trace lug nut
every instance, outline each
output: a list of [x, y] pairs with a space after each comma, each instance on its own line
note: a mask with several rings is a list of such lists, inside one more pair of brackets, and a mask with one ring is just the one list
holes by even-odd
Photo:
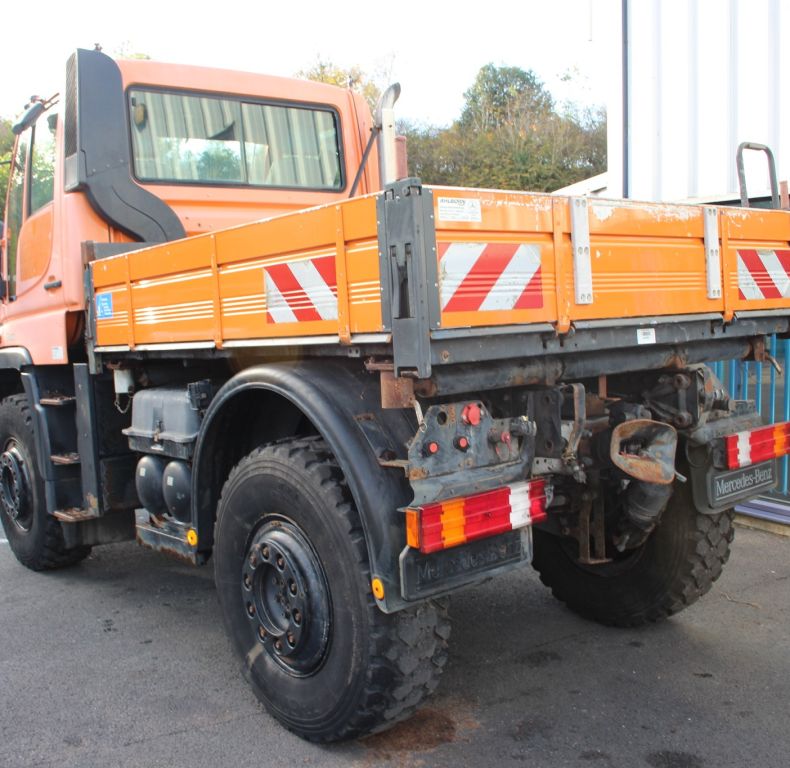
[[301, 613], [298, 609], [294, 609], [292, 613], [292, 616], [294, 623], [298, 625], [301, 624], [302, 618]]
[[292, 579], [289, 583], [289, 590], [292, 595], [296, 595], [297, 593], [297, 586], [293, 580]]
[[276, 561], [277, 568], [281, 570], [284, 569], [284, 560], [282, 556], [277, 556]]
[[281, 652], [282, 650], [282, 644], [281, 640], [278, 639], [274, 644], [276, 651]]
[[267, 636], [267, 632], [265, 628], [263, 626], [259, 626], [258, 631], [259, 638], [262, 640], [265, 640]]
[[289, 632], [287, 635], [287, 640], [290, 646], [295, 646], [295, 638], [294, 634]]
[[263, 559], [268, 559], [270, 554], [270, 551], [268, 546], [264, 546], [261, 552]]
[[243, 577], [243, 583], [245, 587], [245, 588], [250, 589], [251, 587], [251, 580], [248, 574], [245, 573]]
[[255, 615], [255, 606], [251, 603], [247, 603], [246, 609], [249, 616], [252, 617]]

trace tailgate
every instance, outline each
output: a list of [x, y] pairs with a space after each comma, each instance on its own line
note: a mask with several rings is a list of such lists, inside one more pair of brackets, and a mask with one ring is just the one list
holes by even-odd
[[439, 282], [442, 328], [545, 322], [556, 324], [561, 332], [577, 321], [669, 315], [720, 313], [729, 321], [736, 311], [790, 308], [790, 213], [779, 211], [645, 203], [493, 191], [434, 188], [434, 210], [439, 269]]

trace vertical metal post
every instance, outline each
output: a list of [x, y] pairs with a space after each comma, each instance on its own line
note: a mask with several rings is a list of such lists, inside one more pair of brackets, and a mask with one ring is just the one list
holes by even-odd
[[737, 399], [738, 395], [737, 390], [736, 367], [736, 360], [729, 360], [729, 383], [728, 388], [730, 396]]
[[757, 411], [762, 415], [763, 407], [763, 367], [762, 363], [758, 362], [755, 365], [755, 402]]
[[[774, 366], [771, 366], [770, 370], [769, 405], [769, 423], [774, 423], [776, 419], [776, 381], [777, 375]], [[775, 359], [777, 352], [777, 341], [775, 333], [770, 339], [770, 353]]]
[[748, 399], [749, 377], [749, 361], [741, 361], [739, 365], [740, 369], [740, 399]]

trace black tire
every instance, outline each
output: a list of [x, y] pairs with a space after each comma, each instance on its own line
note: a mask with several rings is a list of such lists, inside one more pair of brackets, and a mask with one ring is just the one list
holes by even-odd
[[0, 401], [0, 520], [12, 551], [21, 564], [35, 571], [51, 570], [76, 564], [90, 554], [91, 548], [87, 546], [70, 549], [66, 548], [60, 521], [48, 514], [46, 509], [44, 486], [35, 457], [35, 445], [31, 412], [25, 395], [12, 395]]
[[411, 715], [423, 699], [435, 690], [446, 659], [450, 626], [445, 603], [431, 601], [389, 616], [379, 611], [372, 594], [367, 552], [362, 527], [342, 475], [321, 439], [291, 441], [259, 448], [234, 467], [223, 489], [218, 508], [214, 553], [216, 585], [226, 628], [242, 664], [242, 670], [262, 704], [287, 728], [307, 740], [322, 742], [344, 740], [389, 727]]
[[675, 490], [658, 526], [640, 548], [610, 563], [596, 566], [582, 566], [575, 560], [576, 542], [535, 529], [533, 565], [555, 597], [581, 616], [609, 626], [632, 627], [666, 618], [683, 610], [709, 591], [728, 559], [734, 534], [732, 510], [716, 515], [702, 515], [695, 510], [688, 484], [676, 484]]

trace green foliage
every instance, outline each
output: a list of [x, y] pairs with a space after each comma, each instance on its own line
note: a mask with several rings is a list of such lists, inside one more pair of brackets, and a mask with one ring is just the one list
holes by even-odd
[[135, 50], [133, 43], [128, 40], [124, 40], [112, 53], [111, 55], [116, 58], [129, 59], [150, 60], [152, 58], [149, 54]]
[[11, 129], [12, 125], [11, 120], [0, 118], [0, 221], [4, 215], [5, 200], [11, 166], [10, 164], [14, 141], [14, 136]]
[[492, 64], [488, 64], [481, 68], [471, 88], [464, 93], [465, 103], [460, 120], [462, 126], [483, 132], [508, 129], [517, 131], [550, 113], [553, 108], [553, 99], [532, 71], [525, 71], [515, 67], [497, 67]]
[[381, 94], [381, 89], [372, 78], [363, 72], [360, 67], [354, 66], [347, 68], [343, 68], [330, 61], [323, 60], [319, 57], [313, 65], [296, 73], [296, 77], [315, 81], [350, 89], [362, 95], [366, 100], [373, 111]]
[[430, 184], [540, 191], [550, 191], [606, 171], [606, 117], [603, 109], [558, 108], [547, 90], [533, 72], [513, 67], [499, 67], [489, 64], [481, 68], [472, 86], [465, 94], [465, 102], [460, 118], [447, 128], [406, 124], [399, 125], [399, 129], [407, 138], [410, 172]]

